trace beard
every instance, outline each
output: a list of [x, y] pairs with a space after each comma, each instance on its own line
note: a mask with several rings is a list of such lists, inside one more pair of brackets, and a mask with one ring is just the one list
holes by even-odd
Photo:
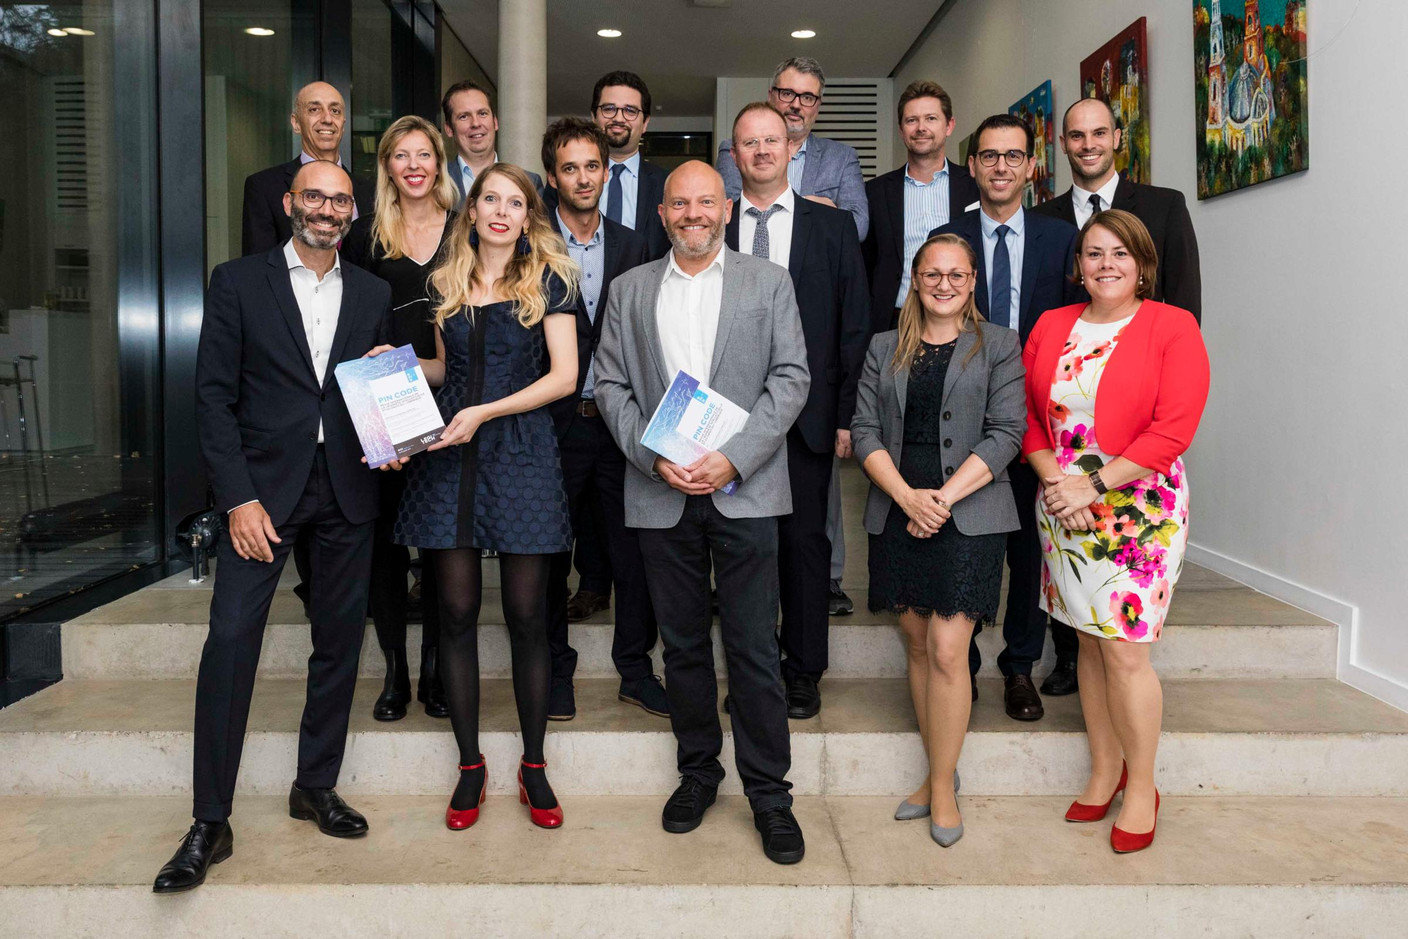
[[579, 193], [575, 190], [565, 189], [559, 191], [560, 198], [576, 212], [590, 212], [598, 208], [600, 201], [602, 189], [598, 187], [586, 193]]
[[671, 227], [668, 232], [669, 239], [676, 253], [685, 258], [695, 259], [707, 257], [713, 254], [723, 242], [725, 225], [721, 217], [704, 232], [686, 233], [679, 227]]
[[[351, 213], [341, 218], [335, 214], [327, 211], [328, 202], [313, 214], [295, 202], [290, 215], [293, 236], [309, 247], [321, 250], [334, 249], [344, 239], [350, 230], [352, 223]], [[336, 233], [325, 234], [310, 230], [308, 226], [310, 222], [339, 224]]]
[[608, 140], [609, 145], [613, 148], [619, 149], [627, 145], [631, 136], [631, 129], [628, 127], [623, 127], [616, 129], [608, 125], [604, 132]]

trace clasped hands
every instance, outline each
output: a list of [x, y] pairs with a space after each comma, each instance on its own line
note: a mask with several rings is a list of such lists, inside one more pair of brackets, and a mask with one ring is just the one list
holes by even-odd
[[654, 462], [654, 471], [671, 487], [687, 495], [707, 495], [723, 488], [739, 474], [729, 458], [714, 450], [687, 466], [681, 466], [666, 459], [662, 456], [657, 456]]
[[1101, 497], [1086, 474], [1076, 474], [1063, 474], [1043, 478], [1043, 500], [1048, 511], [1072, 531], [1091, 531], [1096, 527], [1096, 520], [1090, 506]]
[[938, 489], [910, 489], [899, 499], [901, 507], [909, 519], [906, 529], [911, 536], [918, 538], [930, 538], [951, 518], [951, 508]]

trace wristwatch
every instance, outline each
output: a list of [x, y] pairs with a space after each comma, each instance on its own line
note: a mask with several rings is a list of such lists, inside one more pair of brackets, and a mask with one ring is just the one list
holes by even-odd
[[1098, 494], [1106, 494], [1107, 488], [1100, 475], [1098, 468], [1088, 473], [1087, 476]]

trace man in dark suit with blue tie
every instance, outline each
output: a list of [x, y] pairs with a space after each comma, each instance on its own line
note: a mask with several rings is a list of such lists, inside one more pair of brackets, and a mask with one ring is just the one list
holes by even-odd
[[640, 142], [649, 124], [652, 102], [649, 90], [640, 76], [628, 71], [615, 71], [603, 76], [594, 87], [591, 108], [592, 120], [605, 132], [609, 145], [608, 182], [602, 209], [606, 217], [631, 229], [645, 239], [649, 260], [661, 259], [670, 249], [670, 244], [659, 215], [667, 171], [641, 157]]
[[[651, 655], [658, 633], [636, 532], [625, 525], [624, 485], [628, 465], [595, 404], [594, 355], [600, 341], [610, 287], [614, 278], [647, 261], [645, 241], [639, 234], [603, 216], [599, 208], [607, 177], [608, 137], [595, 124], [576, 118], [563, 118], [549, 127], [543, 137], [542, 160], [549, 180], [560, 196], [557, 205], [549, 211], [550, 220], [565, 242], [569, 254], [581, 269], [577, 315], [578, 379], [576, 394], [549, 405], [558, 434], [564, 481], [575, 529], [589, 518], [605, 550], [617, 593], [612, 658], [622, 681], [617, 698], [658, 716], [669, 717], [669, 707], [663, 686], [653, 674]], [[553, 556], [549, 575], [548, 626], [553, 669], [548, 718], [565, 721], [576, 715], [572, 680], [578, 655], [568, 643], [568, 577], [571, 566], [570, 552]]]
[[[973, 245], [978, 261], [976, 301], [981, 313], [991, 322], [1017, 330], [1023, 344], [1043, 312], [1087, 298], [1072, 276], [1077, 228], [1063, 221], [1022, 210], [1023, 190], [1032, 170], [1033, 131], [1019, 119], [1002, 113], [988, 118], [979, 125], [968, 164], [979, 191], [980, 206], [930, 233], [958, 233]], [[1007, 715], [1017, 720], [1034, 721], [1045, 715], [1042, 703], [1030, 673], [1043, 652], [1047, 618], [1038, 605], [1042, 559], [1035, 515], [1038, 481], [1032, 469], [1018, 458], [1008, 467], [1022, 528], [1008, 536], [1007, 554], [1010, 577], [1003, 629], [1005, 647], [997, 660], [1005, 682], [1004, 698]], [[981, 663], [976, 642], [970, 646], [970, 669], [975, 676]]]

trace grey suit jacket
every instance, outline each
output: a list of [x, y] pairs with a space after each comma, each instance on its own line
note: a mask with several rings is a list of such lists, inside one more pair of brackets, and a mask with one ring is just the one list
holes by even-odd
[[[1007, 472], [1008, 464], [1017, 456], [1026, 424], [1024, 377], [1016, 331], [982, 321], [983, 346], [965, 366], [964, 362], [977, 339], [972, 332], [961, 333], [945, 377], [941, 424], [946, 474], [956, 470], [971, 453], [979, 456], [993, 473], [994, 481], [952, 505], [952, 522], [966, 536], [1015, 531], [1020, 525]], [[901, 464], [908, 372], [907, 367], [894, 374], [889, 366], [898, 344], [898, 331], [891, 330], [872, 337], [858, 390], [857, 405], [851, 428], [855, 456], [862, 465], [876, 450], [886, 450], [897, 469]], [[881, 488], [871, 483], [863, 524], [869, 534], [882, 534], [893, 501]]]
[[[711, 496], [720, 513], [730, 518], [771, 517], [792, 512], [785, 437], [806, 402], [810, 382], [805, 344], [791, 279], [784, 267], [724, 248], [722, 301], [708, 385], [751, 414], [743, 428], [719, 449], [737, 469], [741, 481], [733, 495], [716, 492]], [[670, 255], [620, 274], [612, 283], [601, 340], [595, 357], [595, 399], [615, 440], [634, 468], [625, 479], [626, 525], [638, 528], [670, 528], [679, 522], [686, 500], [684, 494], [668, 486], [653, 470], [656, 454], [639, 443], [643, 432], [674, 376], [666, 374], [657, 321], [657, 298]]]
[[[811, 134], [808, 138], [803, 177], [797, 191], [804, 196], [818, 195], [828, 198], [839, 208], [850, 212], [855, 220], [859, 240], [864, 241], [869, 229], [869, 204], [856, 150], [848, 144]], [[724, 138], [719, 147], [717, 168], [724, 181], [727, 197], [735, 201], [739, 199], [742, 187], [742, 179], [731, 151], [732, 139]]]

